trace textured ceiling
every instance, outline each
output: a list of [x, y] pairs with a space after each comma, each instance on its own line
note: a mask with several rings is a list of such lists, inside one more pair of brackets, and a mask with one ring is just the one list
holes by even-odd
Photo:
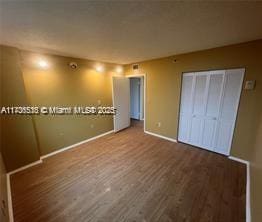
[[61, 1], [57, 2], [51, 1], [19, 2], [12, 1], [2, 2], [0, 14], [0, 43], [15, 46], [24, 49], [41, 51], [56, 54], [124, 64], [177, 54], [243, 42], [262, 38], [262, 2], [188, 2], [122, 1], [85, 1]]

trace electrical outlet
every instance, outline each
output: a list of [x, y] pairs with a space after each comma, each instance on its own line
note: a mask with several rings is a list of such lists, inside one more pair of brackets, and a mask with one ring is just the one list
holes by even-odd
[[60, 136], [64, 136], [64, 133], [62, 132], [59, 133]]
[[157, 125], [159, 127], [161, 127], [161, 122], [158, 122]]
[[97, 100], [97, 104], [100, 105], [101, 105], [101, 100]]
[[94, 128], [94, 124], [90, 124], [90, 128]]

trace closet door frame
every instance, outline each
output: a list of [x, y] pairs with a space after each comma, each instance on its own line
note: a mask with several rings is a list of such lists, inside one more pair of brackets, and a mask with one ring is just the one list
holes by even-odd
[[[239, 70], [239, 72], [242, 72], [241, 83], [238, 90], [238, 97], [236, 102], [234, 118], [233, 119], [233, 124], [230, 137], [230, 145], [226, 153], [218, 153], [225, 155], [229, 155], [231, 150], [236, 123], [237, 118], [243, 83], [245, 72], [245, 68], [233, 68], [231, 69], [224, 69], [214, 70], [202, 71], [184, 72], [182, 73], [181, 82], [180, 96], [179, 109], [178, 121], [177, 134], [177, 141], [183, 143], [191, 145], [214, 152], [218, 152], [215, 150], [217, 141], [217, 132], [220, 119], [221, 115], [221, 108], [224, 96], [225, 91], [226, 79], [226, 72], [230, 70]], [[207, 75], [206, 85], [207, 89], [205, 93], [204, 103], [205, 117], [206, 120], [207, 105], [210, 83], [210, 75], [222, 74], [220, 73], [223, 72], [223, 76], [221, 90], [219, 97], [219, 108], [218, 113], [216, 119], [215, 127], [213, 135], [212, 149], [208, 149], [204, 147], [199, 146], [195, 144], [190, 143], [190, 136], [192, 124], [193, 115], [193, 110], [194, 96], [196, 80], [196, 76], [203, 75]], [[180, 141], [179, 138], [180, 123], [181, 113], [182, 96], [183, 78], [185, 76], [193, 76], [190, 103], [191, 101], [190, 110], [191, 115], [189, 123], [187, 137], [187, 141]], [[201, 144], [203, 140], [203, 133], [204, 123], [202, 123], [201, 129]]]

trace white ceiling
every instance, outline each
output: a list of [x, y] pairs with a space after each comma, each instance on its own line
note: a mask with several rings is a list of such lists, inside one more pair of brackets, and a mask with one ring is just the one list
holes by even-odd
[[262, 2], [199, 2], [129, 1], [85, 1], [61, 1], [57, 2], [51, 1], [19, 2], [12, 1], [2, 2], [0, 14], [0, 43], [15, 46], [24, 49], [41, 51], [56, 54], [124, 64], [161, 57], [221, 46], [258, 39], [262, 39]]

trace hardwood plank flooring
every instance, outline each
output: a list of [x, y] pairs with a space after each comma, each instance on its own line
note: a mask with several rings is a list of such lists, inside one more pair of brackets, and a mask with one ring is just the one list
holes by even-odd
[[67, 151], [45, 159], [43, 163], [18, 173], [11, 176], [11, 184], [14, 216], [15, 222], [73, 222], [101, 221], [105, 222], [136, 221], [147, 222], [155, 221], [166, 222], [170, 221], [181, 222], [240, 222], [245, 221], [245, 193], [246, 169], [244, 165], [217, 154], [183, 144], [170, 142], [153, 136], [144, 134], [140, 123], [133, 126], [116, 134], [111, 134]]

